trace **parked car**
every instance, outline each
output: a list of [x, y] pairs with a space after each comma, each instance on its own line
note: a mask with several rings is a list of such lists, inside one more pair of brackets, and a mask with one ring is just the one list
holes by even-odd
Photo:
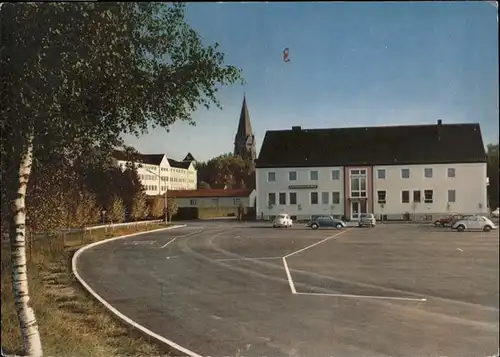
[[361, 227], [366, 226], [370, 227], [374, 227], [376, 224], [376, 220], [374, 214], [370, 213], [362, 213], [364, 214], [360, 214], [358, 221], [358, 226]]
[[334, 218], [331, 216], [324, 215], [326, 216], [313, 216], [311, 220], [305, 225], [315, 230], [319, 228], [332, 228], [341, 229], [345, 227], [346, 227], [346, 223], [343, 221], [339, 219]]
[[461, 232], [467, 230], [476, 230], [489, 231], [498, 227], [488, 218], [484, 216], [476, 215], [465, 217], [465, 218], [456, 222], [452, 225], [452, 229], [455, 229]]
[[495, 218], [498, 218], [499, 217], [500, 209], [498, 206], [496, 209], [491, 212], [491, 216]]
[[454, 223], [467, 217], [467, 216], [460, 214], [452, 214], [454, 215], [450, 215], [443, 217], [442, 217], [435, 221], [434, 224], [436, 227], [443, 226], [441, 227], [449, 226], [453, 226]]
[[291, 218], [288, 214], [278, 214], [273, 221], [273, 228], [275, 228], [279, 227], [279, 228], [283, 227], [288, 228], [293, 226], [293, 222]]

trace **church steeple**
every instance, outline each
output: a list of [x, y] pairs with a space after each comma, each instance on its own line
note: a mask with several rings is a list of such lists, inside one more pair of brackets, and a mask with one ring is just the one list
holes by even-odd
[[255, 161], [256, 156], [255, 143], [255, 138], [252, 130], [249, 113], [247, 106], [246, 100], [246, 96], [244, 96], [239, 121], [237, 132], [235, 137], [234, 150], [234, 155], [239, 155], [243, 158], [247, 158]]

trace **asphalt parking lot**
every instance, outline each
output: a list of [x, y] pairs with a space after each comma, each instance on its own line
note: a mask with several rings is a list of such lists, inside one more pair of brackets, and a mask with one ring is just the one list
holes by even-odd
[[498, 231], [486, 233], [458, 233], [445, 228], [404, 224], [380, 225], [374, 228], [352, 228], [341, 231], [331, 230], [312, 231], [300, 225], [290, 229], [273, 229], [265, 224], [242, 224], [231, 222], [194, 223], [185, 228], [149, 234], [110, 242], [88, 250], [79, 258], [78, 269], [81, 275], [94, 290], [126, 316], [154, 332], [200, 355], [207, 356], [293, 356], [486, 356], [497, 354], [499, 341], [498, 302], [499, 247]]

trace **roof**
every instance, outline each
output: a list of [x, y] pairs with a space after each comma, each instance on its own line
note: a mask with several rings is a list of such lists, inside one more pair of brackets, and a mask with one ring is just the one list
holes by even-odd
[[[137, 153], [136, 156], [137, 162], [141, 162], [146, 164], [155, 165], [160, 165], [161, 162], [165, 156], [165, 154], [145, 154]], [[118, 160], [123, 161], [127, 161], [131, 159], [126, 153], [126, 152], [118, 150], [114, 150], [113, 153], [113, 157]]]
[[167, 196], [175, 198], [206, 198], [237, 197], [248, 197], [252, 193], [253, 189], [199, 189], [197, 190], [169, 190]]
[[247, 137], [252, 135], [252, 130], [249, 113], [246, 102], [246, 97], [244, 97], [238, 125], [237, 132], [235, 137], [237, 141], [242, 138], [247, 138]]
[[177, 168], [188, 169], [191, 163], [192, 162], [186, 161], [181, 162], [173, 159], [168, 158], [169, 165], [172, 167]]
[[186, 156], [183, 160], [184, 161], [196, 161], [193, 155], [189, 152], [188, 153]]
[[[137, 153], [137, 162], [153, 165], [160, 165], [161, 162], [166, 155], [164, 154], [145, 154]], [[178, 161], [173, 159], [167, 158], [168, 162], [171, 167], [177, 168], [188, 169], [192, 161]], [[114, 158], [121, 161], [128, 161], [129, 159], [124, 151], [114, 150], [113, 155]]]
[[302, 129], [296, 126], [291, 130], [267, 131], [256, 164], [256, 168], [287, 167], [294, 167], [372, 165], [430, 164], [449, 163], [465, 163], [486, 162], [486, 156], [479, 124], [440, 124], [434, 125], [390, 126], [320, 129]]

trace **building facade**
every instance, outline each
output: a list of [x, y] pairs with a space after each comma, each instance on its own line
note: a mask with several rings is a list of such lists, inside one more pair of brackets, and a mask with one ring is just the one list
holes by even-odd
[[208, 208], [231, 208], [235, 210], [242, 206], [245, 207], [253, 207], [256, 195], [256, 191], [251, 189], [197, 189], [192, 190], [177, 190], [169, 193], [169, 197], [175, 198], [176, 202], [179, 207]]
[[123, 169], [126, 167], [127, 162], [133, 163], [137, 170], [139, 178], [145, 189], [145, 193], [149, 196], [162, 195], [169, 190], [183, 190], [196, 189], [197, 185], [197, 173], [193, 156], [189, 153], [183, 161], [178, 161], [167, 158], [165, 154], [137, 154], [132, 161], [123, 151], [116, 150], [113, 155], [116, 164]]
[[295, 126], [291, 130], [267, 131], [256, 165], [257, 215], [268, 218], [280, 213], [287, 213], [297, 219], [309, 219], [312, 215], [327, 214], [348, 219], [357, 219], [361, 213], [374, 213], [378, 218], [422, 220], [456, 212], [467, 214], [487, 212], [487, 195], [486, 156], [479, 124], [443, 124], [440, 120], [436, 125], [394, 126], [380, 127], [323, 129], [303, 129]]

